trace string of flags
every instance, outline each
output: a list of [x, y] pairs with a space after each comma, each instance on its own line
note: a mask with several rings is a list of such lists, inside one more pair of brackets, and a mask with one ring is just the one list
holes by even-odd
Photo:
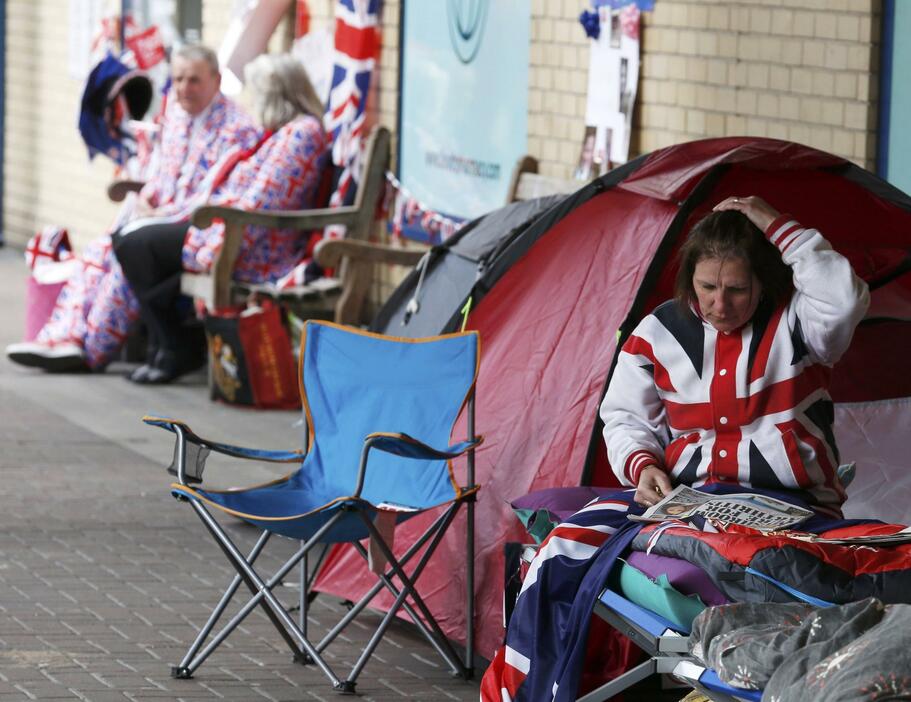
[[383, 212], [388, 216], [390, 233], [393, 237], [414, 239], [435, 245], [447, 240], [465, 224], [465, 220], [450, 217], [437, 212], [414, 197], [392, 173], [387, 171], [386, 176], [386, 189], [383, 204]]

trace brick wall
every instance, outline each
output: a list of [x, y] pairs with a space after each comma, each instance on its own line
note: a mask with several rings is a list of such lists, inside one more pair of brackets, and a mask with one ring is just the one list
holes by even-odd
[[57, 1], [7, 0], [5, 5], [7, 26], [4, 83], [6, 92], [3, 225], [6, 243], [21, 246], [41, 226], [51, 223], [68, 227], [77, 245], [101, 233], [114, 216], [116, 208], [105, 199], [104, 192], [113, 171], [110, 160], [100, 157], [89, 163], [86, 149], [76, 129], [83, 83], [70, 77], [68, 63], [68, 5]]
[[587, 2], [532, 0], [529, 82], [528, 153], [539, 159], [541, 174], [567, 179], [576, 165], [584, 132], [589, 55], [589, 41], [578, 21], [579, 13], [588, 6]]
[[737, 135], [767, 136], [799, 142], [847, 157], [865, 168], [874, 169], [880, 3], [876, 0], [786, 0], [718, 3], [658, 0], [654, 12], [644, 15], [643, 51], [636, 149], [641, 152], [696, 138]]

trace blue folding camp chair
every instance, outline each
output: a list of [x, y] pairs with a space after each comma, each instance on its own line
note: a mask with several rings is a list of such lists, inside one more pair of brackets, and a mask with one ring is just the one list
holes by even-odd
[[[146, 422], [177, 433], [172, 471], [178, 475], [171, 492], [191, 505], [238, 573], [180, 664], [172, 669], [172, 676], [187, 679], [258, 604], [265, 610], [298, 661], [316, 663], [339, 692], [354, 693], [358, 677], [395, 615], [403, 609], [456, 675], [469, 678], [473, 671], [473, 504], [478, 487], [474, 483], [474, 449], [480, 442], [474, 431], [474, 391], [479, 355], [479, 339], [476, 331], [423, 339], [397, 339], [309, 320], [304, 327], [300, 356], [301, 392], [309, 436], [306, 453], [251, 450], [201, 439], [182, 422], [156, 417], [145, 417]], [[388, 566], [379, 569], [378, 582], [320, 641], [311, 641], [306, 628], [308, 602], [314, 577], [308, 570], [308, 555], [318, 544], [351, 543], [364, 558], [381, 553]], [[463, 502], [467, 505], [466, 602], [468, 626], [464, 659], [455, 652], [414, 586]], [[190, 486], [201, 481], [210, 450], [241, 458], [301, 463], [299, 469], [280, 480], [242, 490], [216, 491]], [[345, 679], [338, 678], [321, 653], [385, 586], [395, 600]], [[445, 506], [429, 528], [397, 559], [384, 536], [394, 525], [427, 510]], [[261, 577], [252, 566], [273, 533], [302, 541], [297, 553], [269, 578]], [[239, 517], [264, 530], [246, 558], [212, 516], [211, 508]], [[271, 591], [300, 562], [302, 583], [300, 623], [295, 622]], [[203, 649], [203, 645], [242, 582], [253, 596]], [[467, 402], [467, 440], [448, 446], [454, 423]], [[464, 486], [457, 483], [451, 459], [467, 453], [467, 474]], [[360, 541], [370, 539], [370, 553]]]
[[712, 700], [719, 702], [759, 702], [763, 692], [735, 688], [721, 681], [715, 672], [704, 667], [690, 656], [688, 650], [688, 629], [634, 603], [607, 587], [596, 601], [594, 612], [619, 632], [630, 639], [648, 655], [648, 659], [593, 691], [579, 698], [576, 702], [603, 702], [620, 693], [637, 683], [655, 674], [668, 674], [688, 684]]

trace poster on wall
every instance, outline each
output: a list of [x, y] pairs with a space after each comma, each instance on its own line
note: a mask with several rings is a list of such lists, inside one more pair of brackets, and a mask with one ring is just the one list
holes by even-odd
[[402, 184], [416, 199], [439, 212], [461, 218], [472, 218], [503, 205], [514, 164], [527, 149], [527, 104], [530, 28], [530, 0], [406, 0], [403, 9], [399, 170]]
[[647, 0], [593, 0], [596, 21], [586, 26], [586, 30], [592, 38], [591, 43], [586, 110], [586, 130], [582, 137], [582, 146], [579, 162], [575, 174], [577, 178], [586, 179], [603, 174], [612, 166], [628, 161], [633, 108], [635, 104], [639, 74], [640, 54], [640, 26], [641, 10], [651, 10], [654, 3]]

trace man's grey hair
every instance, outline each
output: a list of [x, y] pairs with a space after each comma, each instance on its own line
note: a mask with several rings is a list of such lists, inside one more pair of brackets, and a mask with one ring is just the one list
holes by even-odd
[[176, 49], [172, 54], [172, 58], [179, 57], [189, 62], [204, 61], [210, 66], [213, 74], [219, 74], [219, 64], [216, 52], [210, 48], [201, 44], [185, 44]]
[[299, 60], [288, 54], [262, 54], [245, 66], [245, 79], [252, 91], [255, 111], [263, 127], [276, 130], [300, 114], [310, 115], [322, 121], [324, 108], [314, 88], [304, 67]]

